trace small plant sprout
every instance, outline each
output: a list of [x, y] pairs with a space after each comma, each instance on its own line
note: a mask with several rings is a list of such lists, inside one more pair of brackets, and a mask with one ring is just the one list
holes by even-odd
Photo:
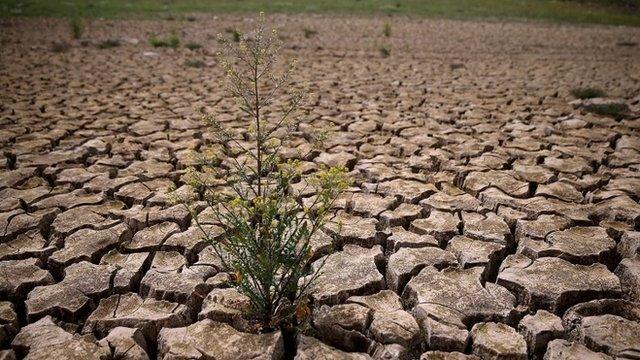
[[317, 34], [317, 31], [311, 28], [307, 27], [306, 27], [303, 29], [304, 37], [307, 38], [307, 39], [312, 37]]
[[628, 105], [624, 102], [612, 101], [606, 101], [586, 100], [587, 103], [582, 106], [583, 109], [589, 112], [613, 118], [617, 120], [621, 120], [630, 115], [630, 109]]
[[387, 47], [383, 45], [379, 49], [379, 51], [382, 57], [385, 58], [389, 57], [391, 53], [391, 50]]
[[391, 33], [391, 24], [387, 22], [386, 21], [383, 27], [383, 35], [386, 37], [390, 37]]
[[[306, 98], [306, 91], [294, 85], [292, 74], [295, 69], [295, 61], [279, 70], [278, 54], [281, 44], [276, 32], [265, 30], [264, 15], [261, 14], [255, 31], [241, 36], [238, 42], [221, 37], [222, 49], [219, 62], [226, 72], [226, 86], [231, 96], [237, 100], [238, 111], [243, 115], [232, 124], [220, 121], [213, 114], [203, 114], [202, 118], [209, 128], [212, 140], [194, 153], [195, 165], [187, 169], [183, 180], [198, 192], [201, 201], [197, 204], [206, 203], [207, 221], [216, 223], [225, 230], [225, 234], [215, 238], [209, 235], [197, 210], [202, 208], [184, 200], [195, 221], [225, 268], [232, 274], [239, 291], [250, 299], [253, 311], [247, 315], [261, 332], [278, 329], [290, 334], [309, 312], [307, 303], [309, 287], [320, 273], [309, 269], [312, 255], [310, 239], [330, 218], [332, 205], [349, 184], [344, 167], [323, 168], [312, 174], [303, 174], [301, 160], [283, 160], [282, 147], [297, 136], [301, 136], [299, 126], [304, 119], [299, 108]], [[290, 185], [303, 180], [305, 192], [311, 190], [314, 194], [310, 201], [302, 202], [302, 192]]]
[[[242, 37], [242, 33], [236, 28], [227, 28], [226, 27], [225, 32], [231, 35], [231, 37], [232, 41], [237, 43], [240, 42]], [[219, 40], [222, 42], [223, 38], [222, 40], [219, 36]]]
[[73, 17], [69, 22], [69, 26], [71, 34], [74, 39], [79, 39], [81, 38], [84, 31], [84, 28], [81, 19], [77, 17]]
[[154, 47], [169, 47], [174, 49], [178, 48], [180, 44], [180, 40], [178, 36], [174, 33], [170, 35], [165, 37], [160, 38], [156, 38], [156, 37], [150, 39], [150, 44]]
[[573, 97], [580, 99], [586, 99], [595, 98], [606, 97], [606, 93], [602, 90], [598, 88], [592, 87], [580, 87], [576, 88], [572, 88], [570, 92]]
[[185, 47], [190, 50], [196, 50], [202, 48], [202, 45], [198, 43], [190, 42], [185, 44]]

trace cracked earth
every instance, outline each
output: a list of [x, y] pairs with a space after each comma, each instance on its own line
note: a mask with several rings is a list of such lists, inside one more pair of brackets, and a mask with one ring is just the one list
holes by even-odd
[[[324, 150], [303, 160], [310, 173], [321, 164], [348, 166], [354, 182], [335, 210], [342, 227], [328, 225], [314, 240], [313, 261], [329, 256], [313, 291], [312, 327], [297, 337], [297, 352], [285, 354], [280, 333], [249, 334], [241, 315], [249, 301], [228, 284], [230, 278], [181, 206], [171, 206], [166, 193], [171, 184], [184, 194], [194, 193], [181, 180], [192, 150], [204, 145], [210, 136], [194, 114], [194, 109], [216, 112], [227, 123], [242, 129], [232, 102], [221, 89], [215, 35], [228, 27], [251, 28], [251, 21], [239, 15], [220, 17], [197, 15], [195, 21], [93, 21], [81, 41], [70, 39], [65, 21], [38, 19], [2, 19], [0, 70], [0, 144], [2, 151], [0, 190], [0, 358], [59, 359], [276, 359], [284, 356], [305, 359], [599, 359], [640, 358], [640, 121], [640, 46], [640, 30], [633, 28], [363, 17], [279, 15], [270, 17], [285, 41], [284, 57], [297, 57], [301, 65], [296, 82], [309, 81], [314, 94], [306, 108], [312, 125], [332, 131]], [[590, 85], [602, 88], [610, 97], [600, 101], [627, 104], [629, 115], [618, 120], [588, 112], [588, 105], [569, 96], [571, 88]], [[176, 30], [183, 41], [203, 44], [199, 50], [151, 48], [147, 38]], [[288, 158], [309, 147], [304, 135], [315, 131], [304, 125], [286, 154]], [[106, 39], [121, 39], [120, 47], [99, 50], [94, 44]], [[71, 44], [65, 52], [51, 52], [53, 41]], [[224, 233], [214, 222], [204, 224], [220, 238]], [[202, 60], [203, 68], [185, 67], [186, 60]], [[383, 22], [391, 22], [391, 37], [382, 36]], [[315, 36], [304, 38], [303, 27], [318, 30]], [[384, 59], [378, 50], [384, 44], [392, 54]]]

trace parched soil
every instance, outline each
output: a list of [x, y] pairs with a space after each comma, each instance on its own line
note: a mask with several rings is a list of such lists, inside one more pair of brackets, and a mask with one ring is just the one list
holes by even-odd
[[[295, 350], [284, 348], [280, 333], [258, 335], [242, 332], [246, 299], [227, 284], [229, 278], [183, 207], [170, 205], [166, 190], [173, 185], [184, 194], [192, 193], [182, 180], [192, 150], [205, 145], [210, 136], [195, 114], [198, 109], [215, 113], [231, 126], [244, 126], [220, 83], [223, 75], [215, 56], [219, 46], [214, 37], [228, 28], [251, 29], [252, 18], [238, 15], [218, 17], [195, 14], [195, 21], [92, 21], [79, 41], [71, 39], [67, 22], [47, 19], [10, 19], [0, 22], [0, 144], [3, 156], [0, 179], [0, 350], [0, 357], [59, 358], [265, 359], [296, 356], [300, 359], [410, 359], [471, 358], [496, 359], [618, 357], [640, 357], [640, 204], [640, 30], [635, 28], [499, 22], [465, 22], [388, 17], [275, 15], [269, 18], [285, 42], [283, 56], [300, 60], [296, 83], [309, 82], [312, 94], [305, 108], [310, 126], [303, 126], [287, 154], [294, 158], [314, 132], [324, 129], [331, 133], [324, 150], [305, 160], [310, 171], [321, 165], [347, 165], [355, 182], [336, 210], [341, 226], [328, 226], [314, 241], [314, 259], [329, 256], [313, 291], [313, 315]], [[569, 91], [586, 85], [603, 89], [609, 98], [595, 101], [627, 108], [621, 116], [608, 117], [588, 112], [590, 102], [575, 102]], [[152, 48], [147, 39], [175, 32], [183, 42], [178, 49]], [[119, 38], [120, 46], [100, 50], [98, 43]], [[225, 236], [213, 221], [205, 226], [218, 236]], [[390, 37], [383, 35], [383, 23], [392, 24]], [[201, 43], [202, 49], [188, 50], [185, 43]], [[305, 38], [304, 27], [318, 31]]]

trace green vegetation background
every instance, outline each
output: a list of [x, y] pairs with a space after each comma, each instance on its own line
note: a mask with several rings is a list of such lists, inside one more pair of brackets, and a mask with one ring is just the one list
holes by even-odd
[[277, 0], [273, 1], [257, 0], [0, 0], [0, 17], [23, 16], [69, 17], [78, 16], [94, 18], [159, 18], [176, 16], [187, 13], [204, 12], [220, 13], [239, 12], [298, 13], [302, 12], [325, 13], [366, 14], [384, 13], [441, 18], [468, 19], [527, 19], [554, 22], [585, 23], [594, 23], [618, 25], [640, 26], [640, 0], [314, 0]]

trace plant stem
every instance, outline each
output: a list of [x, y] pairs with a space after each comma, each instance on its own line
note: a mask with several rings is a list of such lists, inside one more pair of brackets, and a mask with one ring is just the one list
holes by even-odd
[[254, 71], [254, 83], [255, 105], [255, 112], [256, 128], [257, 132], [256, 136], [257, 152], [257, 166], [258, 186], [258, 197], [262, 196], [261, 187], [262, 168], [261, 149], [262, 144], [261, 143], [260, 115], [259, 101], [258, 78], [258, 60], [256, 56]]

